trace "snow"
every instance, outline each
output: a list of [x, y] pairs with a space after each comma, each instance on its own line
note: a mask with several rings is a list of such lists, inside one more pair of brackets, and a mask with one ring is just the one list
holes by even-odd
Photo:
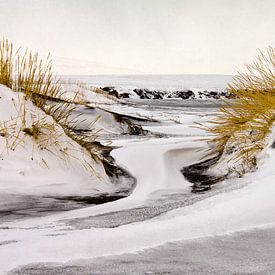
[[[67, 263], [74, 260], [95, 258], [101, 256], [119, 255], [131, 252], [136, 252], [173, 242], [209, 237], [215, 237], [236, 232], [245, 232], [257, 228], [266, 229], [275, 227], [275, 174], [274, 170], [275, 150], [270, 145], [275, 137], [274, 131], [270, 138], [269, 146], [262, 155], [259, 169], [255, 172], [246, 174], [243, 178], [228, 179], [221, 183], [222, 186], [240, 185], [242, 188], [221, 192], [188, 205], [165, 212], [152, 218], [121, 225], [113, 228], [88, 226], [82, 229], [73, 226], [71, 221], [90, 223], [94, 218], [100, 219], [115, 212], [123, 219], [127, 219], [125, 212], [137, 207], [142, 211], [147, 202], [154, 205], [151, 195], [161, 191], [165, 194], [190, 195], [190, 184], [180, 173], [181, 168], [200, 160], [207, 145], [202, 139], [206, 135], [204, 131], [194, 128], [194, 122], [204, 122], [211, 117], [211, 109], [204, 108], [191, 112], [188, 108], [162, 109], [152, 105], [147, 108], [146, 106], [121, 107], [121, 112], [133, 114], [137, 112], [142, 116], [160, 118], [161, 125], [147, 125], [143, 127], [151, 131], [167, 134], [165, 138], [154, 137], [126, 138], [113, 140], [113, 145], [119, 147], [111, 152], [118, 164], [127, 169], [137, 180], [137, 186], [129, 197], [117, 201], [42, 217], [11, 221], [2, 223], [0, 229], [0, 243], [6, 244], [0, 246], [0, 259], [4, 262], [0, 266], [0, 273], [4, 274], [14, 268], [31, 263], [46, 262], [56, 262]], [[6, 156], [0, 167], [0, 194], [8, 193], [55, 194], [93, 192], [92, 188], [104, 188], [89, 176], [90, 174], [73, 161], [66, 168], [51, 156], [47, 156], [55, 169], [42, 169], [36, 161], [30, 161], [27, 153], [20, 150], [13, 153], [21, 157], [16, 159], [12, 153]], [[11, 98], [15, 97], [11, 91], [1, 86], [0, 91], [0, 111], [1, 119], [8, 119], [17, 113], [12, 107]], [[108, 117], [103, 117], [102, 125], [108, 130]], [[111, 110], [119, 107], [108, 105]], [[171, 119], [178, 117], [178, 122]], [[18, 172], [25, 171], [23, 176]], [[100, 77], [97, 82], [102, 83]], [[114, 132], [119, 130], [115, 127]]]
[[[274, 171], [271, 177], [263, 178], [266, 172], [270, 172], [270, 165], [266, 165], [257, 175], [248, 175], [245, 180], [254, 181], [242, 189], [207, 199], [194, 205], [173, 211], [156, 219], [134, 224], [126, 225], [115, 228], [93, 228], [80, 230], [66, 231], [66, 228], [59, 228], [54, 224], [50, 224], [49, 228], [45, 227], [47, 223], [47, 217], [40, 225], [40, 229], [25, 230], [21, 229], [2, 230], [1, 241], [8, 240], [13, 240], [16, 235], [18, 242], [7, 245], [0, 252], [1, 259], [5, 259], [5, 265], [0, 267], [2, 272], [20, 264], [45, 261], [54, 262], [63, 262], [76, 259], [119, 254], [133, 252], [160, 245], [169, 242], [225, 234], [255, 228], [269, 228], [275, 226], [275, 203], [273, 198], [274, 190]], [[97, 207], [84, 210], [90, 215]], [[53, 237], [47, 235], [54, 233], [66, 234]], [[274, 153], [268, 161], [274, 161]], [[15, 227], [16, 223], [11, 225]]]
[[[47, 116], [39, 109], [27, 101], [26, 107], [27, 109], [26, 126], [30, 127], [33, 122], [45, 117], [47, 123], [54, 123], [56, 130], [61, 133], [56, 139], [52, 138], [52, 144], [50, 144], [50, 152], [46, 150], [41, 150], [32, 138], [21, 132], [19, 138], [22, 140], [14, 150], [6, 150], [5, 137], [0, 137], [1, 156], [0, 171], [0, 190], [1, 194], [23, 194], [45, 196], [58, 196], [88, 194], [111, 191], [112, 185], [107, 177], [104, 178], [103, 167], [94, 162], [92, 164], [97, 172], [101, 175], [100, 179], [96, 174], [85, 168], [79, 160], [91, 162], [90, 158], [87, 153], [81, 147], [66, 136], [60, 126], [56, 125], [53, 121], [51, 117]], [[23, 100], [22, 94], [16, 93], [0, 85], [0, 112], [1, 122], [7, 121], [11, 121], [16, 124], [16, 132], [22, 126], [20, 117], [21, 113], [18, 108]], [[66, 162], [59, 158], [59, 150], [64, 147], [67, 148], [70, 157], [65, 156], [67, 160]], [[53, 134], [46, 132], [47, 135]], [[51, 140], [50, 136], [46, 139]]]
[[139, 183], [132, 194], [132, 198], [144, 199], [151, 193], [158, 190], [166, 189], [185, 188], [190, 186], [190, 183], [184, 179], [180, 171], [183, 167], [198, 160], [204, 153], [196, 150], [202, 147], [203, 143], [199, 141], [192, 141], [192, 142], [182, 138], [169, 138], [167, 139], [163, 139], [135, 142], [128, 141], [127, 146], [114, 151], [113, 155], [121, 165], [126, 164], [126, 168], [129, 169], [136, 178]]

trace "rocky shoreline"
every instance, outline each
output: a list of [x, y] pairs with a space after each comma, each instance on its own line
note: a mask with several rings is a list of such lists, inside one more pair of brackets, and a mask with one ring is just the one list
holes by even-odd
[[170, 90], [159, 90], [143, 88], [134, 88], [126, 92], [120, 90], [115, 87], [109, 86], [99, 88], [107, 95], [111, 95], [119, 99], [128, 99], [133, 98], [138, 99], [136, 98], [143, 99], [181, 99], [185, 100], [190, 99], [229, 99], [235, 97], [228, 89], [220, 90], [198, 90], [194, 91], [189, 89], [168, 91]]

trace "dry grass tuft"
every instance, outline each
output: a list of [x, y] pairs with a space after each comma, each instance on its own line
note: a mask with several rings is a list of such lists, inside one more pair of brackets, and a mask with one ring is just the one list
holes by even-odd
[[[64, 160], [64, 156], [63, 151], [70, 146], [70, 142], [66, 141], [62, 138], [63, 134], [62, 128], [52, 121], [46, 115], [42, 113], [40, 109], [36, 107], [28, 108], [28, 107], [24, 98], [18, 94], [18, 98], [14, 104], [18, 113], [13, 117], [8, 120], [4, 121], [0, 121], [0, 134], [5, 140], [5, 149], [7, 153], [10, 151], [14, 151], [20, 146], [24, 147], [26, 143], [31, 142], [32, 146], [31, 158], [33, 159], [35, 149], [40, 150], [45, 150], [55, 155], [59, 158]], [[5, 152], [3, 151], [1, 155]]]
[[[0, 43], [0, 83], [12, 89], [13, 91], [18, 92], [18, 103], [15, 107], [17, 111], [18, 115], [8, 121], [0, 121], [0, 137], [5, 138], [6, 145], [5, 149], [14, 151], [19, 145], [23, 145], [30, 137], [33, 143], [33, 148], [37, 148], [48, 151], [65, 161], [67, 159], [74, 158], [75, 152], [74, 146], [67, 141], [63, 144], [61, 141], [64, 133], [69, 137], [71, 141], [75, 141], [85, 149], [80, 151], [83, 155], [83, 159], [78, 159], [88, 170], [93, 169], [88, 160], [90, 156], [94, 157], [92, 150], [92, 142], [97, 138], [97, 133], [90, 132], [90, 137], [77, 135], [73, 128], [76, 127], [77, 120], [73, 113], [75, 109], [74, 104], [86, 104], [86, 100], [83, 93], [79, 91], [74, 92], [73, 98], [67, 99], [63, 96], [63, 92], [60, 79], [53, 72], [51, 59], [48, 57], [44, 63], [40, 58], [37, 53], [33, 54], [30, 50], [25, 50], [24, 54], [20, 55], [19, 50], [13, 51], [13, 44], [4, 38]], [[40, 110], [36, 113], [26, 107], [29, 99], [36, 106]], [[47, 118], [47, 114], [52, 117], [52, 121]], [[44, 113], [42, 117], [41, 113], [41, 109]], [[19, 93], [21, 96], [23, 92], [24, 97], [20, 97]], [[90, 126], [92, 130], [92, 123]]]
[[2, 40], [0, 40], [0, 83], [7, 86], [11, 88], [13, 84], [13, 64], [12, 60], [13, 56], [13, 45], [8, 40], [4, 39]]
[[37, 95], [44, 99], [51, 98], [61, 98], [62, 94], [60, 79], [53, 73], [52, 67], [52, 63], [49, 56], [44, 63], [39, 57], [37, 53], [34, 54], [26, 49], [24, 54], [20, 55], [20, 50], [13, 51], [13, 44], [7, 40], [0, 40], [0, 83], [14, 90], [14, 91], [23, 92], [26, 96], [26, 98], [33, 100], [36, 105], [40, 104], [37, 97], [32, 96]]
[[229, 87], [231, 92], [236, 96], [235, 99], [221, 108], [219, 113], [214, 121], [212, 121], [210, 127], [205, 128], [212, 136], [208, 141], [214, 145], [210, 151], [210, 155], [217, 154], [228, 154], [232, 155], [235, 162], [241, 162], [243, 167], [243, 173], [257, 166], [257, 154], [265, 148], [267, 141], [267, 137], [270, 133], [274, 124], [275, 116], [275, 49], [270, 47], [264, 52], [260, 52], [255, 61], [251, 64], [246, 66], [246, 71], [241, 73], [234, 77], [233, 83]]

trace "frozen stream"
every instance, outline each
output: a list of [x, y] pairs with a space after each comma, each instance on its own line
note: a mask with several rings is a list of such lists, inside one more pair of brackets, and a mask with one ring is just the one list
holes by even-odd
[[[249, 177], [241, 180], [221, 183], [205, 194], [195, 194], [190, 192], [191, 183], [184, 179], [180, 171], [185, 166], [199, 161], [203, 153], [200, 149], [207, 145], [201, 139], [206, 134], [201, 130], [191, 127], [196, 122], [207, 120], [215, 108], [195, 106], [191, 107], [177, 106], [175, 109], [147, 104], [138, 107], [135, 102], [131, 107], [121, 107], [122, 112], [142, 117], [158, 118], [158, 123], [144, 123], [143, 127], [151, 132], [148, 136], [133, 136], [125, 135], [112, 140], [112, 145], [118, 147], [111, 153], [119, 165], [131, 173], [137, 179], [137, 184], [130, 197], [99, 205], [82, 207], [76, 210], [60, 211], [52, 214], [27, 216], [20, 218], [20, 214], [11, 216], [9, 220], [2, 219], [0, 230], [0, 274], [6, 274], [9, 270], [11, 274], [175, 274], [234, 273], [243, 272], [266, 273], [274, 271], [274, 242], [270, 241], [274, 239], [274, 213], [273, 187], [271, 183], [266, 184], [264, 192], [258, 185], [252, 183]], [[102, 106], [114, 112], [116, 106]], [[109, 143], [105, 134], [102, 142]], [[29, 204], [21, 198], [22, 205]], [[251, 205], [260, 205], [256, 210]], [[262, 178], [261, 173], [254, 178]], [[244, 257], [242, 251], [247, 251]]]

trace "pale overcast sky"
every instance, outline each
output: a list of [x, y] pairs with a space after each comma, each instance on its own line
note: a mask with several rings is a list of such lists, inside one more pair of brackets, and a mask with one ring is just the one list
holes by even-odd
[[8, 38], [16, 44], [39, 52], [43, 55], [50, 52], [54, 61], [55, 69], [62, 74], [139, 73], [172, 74], [176, 73], [205, 74], [234, 74], [236, 70], [241, 68], [243, 63], [251, 61], [257, 53], [258, 48], [263, 49], [270, 45], [275, 47], [275, 0], [269, 0], [0, 0], [0, 36]]

